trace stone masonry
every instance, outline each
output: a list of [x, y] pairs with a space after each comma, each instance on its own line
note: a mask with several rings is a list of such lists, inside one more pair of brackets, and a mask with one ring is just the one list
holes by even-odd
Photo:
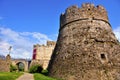
[[1, 59], [0, 57], [0, 72], [10, 72], [10, 65], [12, 65], [18, 67], [19, 62], [20, 63], [23, 63], [24, 65], [24, 71], [28, 71], [28, 61], [24, 59], [11, 59], [11, 58], [10, 54], [8, 54], [5, 59]]
[[6, 59], [0, 59], [0, 72], [9, 72], [10, 71], [9, 67], [10, 69], [11, 58], [9, 54], [6, 56]]
[[112, 29], [108, 19], [107, 13], [104, 7], [99, 5], [98, 6], [94, 6], [94, 4], [85, 3], [84, 5], [83, 3], [81, 8], [79, 8], [76, 6], [72, 6], [66, 9], [65, 13], [60, 15], [60, 25], [59, 34], [55, 49], [52, 56], [49, 67], [49, 75], [56, 78], [66, 80], [120, 80], [120, 47], [119, 43], [114, 34], [112, 31]]
[[31, 64], [31, 66], [37, 64], [41, 65], [43, 68], [43, 69], [47, 69], [49, 62], [51, 58], [52, 53], [56, 44], [56, 42], [52, 41], [47, 41], [47, 44], [45, 45], [40, 45], [38, 44], [34, 45], [33, 52], [33, 58]]

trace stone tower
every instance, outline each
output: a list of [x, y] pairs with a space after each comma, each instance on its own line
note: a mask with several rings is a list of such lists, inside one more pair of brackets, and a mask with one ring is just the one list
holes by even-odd
[[5, 59], [0, 58], [0, 72], [9, 72], [10, 70], [11, 58], [10, 54], [8, 54]]
[[52, 41], [47, 41], [47, 44], [45, 45], [40, 45], [38, 44], [34, 45], [33, 50], [33, 60], [32, 58], [31, 66], [34, 65], [38, 64], [42, 66], [44, 68], [42, 69], [47, 69], [51, 56], [53, 52], [54, 48], [56, 44], [56, 42]]
[[51, 62], [49, 66], [49, 75], [56, 78], [66, 80], [120, 80], [120, 47], [119, 43], [114, 34], [112, 31], [111, 25], [110, 24], [108, 20], [107, 12], [106, 12], [105, 8], [99, 5], [98, 6], [94, 6], [94, 4], [85, 3], [84, 5], [83, 3], [81, 8], [79, 8], [76, 6], [72, 6], [66, 9], [65, 13], [60, 15], [60, 26], [58, 39], [56, 45], [54, 52], [52, 56]]

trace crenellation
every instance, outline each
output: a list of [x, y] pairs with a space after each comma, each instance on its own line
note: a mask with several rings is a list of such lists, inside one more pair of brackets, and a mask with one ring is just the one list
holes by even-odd
[[60, 24], [61, 28], [65, 26], [64, 25], [68, 24], [69, 23], [80, 20], [83, 20], [87, 18], [103, 20], [108, 22], [108, 18], [107, 13], [104, 7], [100, 5], [96, 6], [93, 5], [95, 4], [86, 3], [85, 4], [84, 3], [80, 9], [77, 5], [76, 7], [75, 5], [68, 8], [66, 10], [64, 14], [61, 14], [60, 19]]
[[97, 9], [104, 11], [106, 11], [104, 7], [100, 5], [99, 6], [98, 4]]
[[87, 8], [87, 9], [96, 7], [93, 5], [95, 4], [87, 3], [83, 3], [82, 6], [82, 8]]
[[56, 42], [52, 41], [47, 41], [47, 46], [55, 46]]

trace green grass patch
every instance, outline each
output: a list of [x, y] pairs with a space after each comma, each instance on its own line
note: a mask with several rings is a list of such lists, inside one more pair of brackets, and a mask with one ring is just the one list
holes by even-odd
[[24, 73], [18, 72], [0, 72], [0, 80], [15, 80]]
[[39, 73], [35, 73], [34, 75], [34, 79], [37, 80], [58, 80], [56, 79], [52, 78]]

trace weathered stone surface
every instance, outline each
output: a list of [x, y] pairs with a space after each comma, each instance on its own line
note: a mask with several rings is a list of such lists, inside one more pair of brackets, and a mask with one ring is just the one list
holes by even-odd
[[61, 15], [60, 20], [60, 27], [59, 34], [55, 49], [52, 57], [51, 62], [49, 66], [49, 75], [53, 77], [58, 78], [65, 80], [120, 80], [120, 47], [119, 43], [114, 34], [112, 31], [111, 25], [109, 23], [106, 10], [101, 6], [96, 7], [92, 4], [83, 4], [81, 9], [75, 6], [73, 6], [67, 9], [65, 13]]
[[10, 66], [11, 64], [15, 66], [18, 66], [19, 63], [23, 63], [24, 65], [24, 70], [27, 71], [28, 71], [28, 61], [24, 59], [11, 59], [11, 58], [10, 54], [8, 54], [5, 59], [1, 59], [0, 57], [0, 72], [10, 72]]
[[6, 59], [0, 59], [0, 72], [9, 72], [10, 70], [10, 68], [11, 58], [9, 54], [6, 56]]
[[33, 51], [33, 55], [34, 59], [32, 59], [31, 66], [34, 65], [38, 64], [42, 66], [44, 68], [42, 69], [47, 69], [51, 56], [53, 52], [54, 48], [56, 44], [56, 42], [52, 41], [47, 41], [47, 44], [45, 45], [40, 45], [38, 44], [34, 45]]

